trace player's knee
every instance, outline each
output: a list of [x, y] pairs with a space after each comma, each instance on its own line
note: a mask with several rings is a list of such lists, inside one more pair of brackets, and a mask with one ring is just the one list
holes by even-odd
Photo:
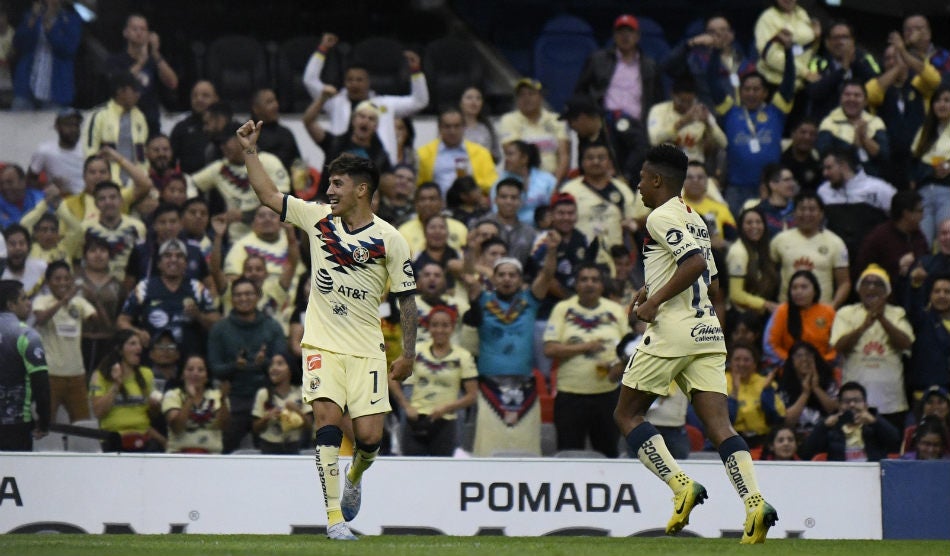
[[355, 446], [356, 450], [361, 452], [368, 453], [374, 453], [378, 451], [380, 447], [381, 443], [381, 438], [375, 442], [371, 443], [365, 443], [360, 439], [356, 439]]
[[341, 446], [343, 437], [343, 432], [338, 426], [332, 425], [326, 425], [317, 430], [315, 437], [315, 442], [317, 446], [333, 446], [337, 447]]

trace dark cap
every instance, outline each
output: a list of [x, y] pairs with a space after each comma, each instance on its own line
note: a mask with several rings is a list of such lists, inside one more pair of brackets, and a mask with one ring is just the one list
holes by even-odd
[[169, 328], [163, 328], [156, 333], [151, 337], [150, 348], [151, 349], [155, 348], [159, 341], [164, 338], [168, 338], [174, 343], [176, 347], [179, 347], [175, 339], [173, 331]]
[[565, 107], [558, 119], [565, 120], [570, 120], [581, 114], [594, 115], [598, 115], [602, 112], [595, 102], [589, 96], [583, 95], [575, 95], [566, 102]]
[[56, 122], [63, 120], [72, 118], [76, 119], [81, 123], [83, 119], [82, 113], [78, 110], [74, 108], [68, 107], [60, 110], [57, 114], [56, 118]]
[[922, 399], [925, 401], [932, 396], [936, 395], [946, 400], [950, 403], [950, 393], [944, 388], [938, 385], [933, 385], [928, 388], [924, 393]]

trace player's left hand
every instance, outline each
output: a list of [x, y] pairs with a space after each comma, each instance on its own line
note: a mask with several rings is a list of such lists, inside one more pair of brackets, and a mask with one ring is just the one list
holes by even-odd
[[401, 354], [390, 366], [390, 378], [398, 382], [401, 382], [411, 376], [414, 362], [413, 359], [408, 358]]
[[651, 323], [654, 321], [658, 311], [658, 304], [654, 302], [654, 298], [649, 298], [639, 304], [635, 304], [634, 309], [638, 319], [644, 322]]

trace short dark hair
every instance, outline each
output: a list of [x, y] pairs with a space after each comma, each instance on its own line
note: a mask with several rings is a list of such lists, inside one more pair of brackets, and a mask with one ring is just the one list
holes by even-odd
[[230, 288], [232, 295], [236, 287], [245, 284], [251, 285], [254, 290], [257, 296], [261, 296], [261, 291], [256, 284], [248, 278], [244, 276], [239, 276], [230, 284]]
[[857, 391], [861, 393], [863, 398], [866, 403], [867, 399], [867, 392], [865, 387], [859, 383], [855, 381], [849, 381], [841, 385], [838, 396], [839, 402], [843, 396], [846, 391]]
[[807, 200], [812, 200], [816, 202], [819, 206], [822, 211], [826, 210], [825, 209], [825, 204], [819, 195], [815, 191], [803, 190], [794, 198], [794, 205], [796, 209], [798, 208], [801, 203]]
[[528, 158], [528, 168], [535, 168], [540, 166], [540, 154], [537, 145], [519, 139], [506, 143], [516, 148], [524, 155]]
[[94, 198], [97, 197], [100, 192], [109, 189], [114, 189], [121, 197], [121, 187], [114, 182], [108, 180], [100, 182], [95, 186], [93, 196]]
[[174, 213], [180, 217], [181, 215], [181, 209], [178, 207], [170, 203], [163, 203], [165, 202], [159, 204], [157, 208], [153, 212], [151, 217], [153, 222], [160, 216], [169, 213]]
[[477, 182], [470, 176], [463, 176], [455, 179], [446, 193], [446, 205], [450, 208], [456, 208], [460, 206], [462, 202], [461, 196], [471, 191], [479, 189]]
[[154, 141], [158, 139], [164, 139], [170, 142], [170, 139], [166, 134], [162, 133], [157, 133], [151, 136], [150, 136], [146, 142], [146, 146], [150, 144]]
[[70, 265], [61, 259], [50, 262], [45, 270], [44, 278], [47, 283], [49, 283], [54, 272], [58, 269], [64, 269], [68, 272], [71, 272]]
[[841, 89], [842, 93], [846, 87], [853, 86], [857, 86], [866, 97], [867, 95], [867, 91], [863, 82], [859, 80], [855, 79], [847, 79], [842, 83], [840, 91]]
[[113, 98], [120, 90], [130, 87], [137, 90], [140, 90], [140, 83], [132, 74], [124, 70], [115, 73], [111, 75], [109, 80], [110, 86], [110, 93]]
[[24, 288], [21, 282], [17, 280], [5, 280], [0, 280], [0, 311], [8, 311], [8, 307], [11, 302], [16, 302]]
[[671, 87], [671, 91], [673, 94], [684, 93], [691, 93], [695, 94], [697, 91], [697, 84], [695, 79], [692, 74], [687, 73], [677, 77], [673, 82]]
[[347, 175], [356, 183], [365, 182], [369, 187], [369, 193], [368, 197], [370, 200], [378, 187], [379, 179], [379, 171], [371, 160], [348, 153], [344, 153], [331, 162], [327, 170], [329, 176], [340, 175]]
[[740, 86], [744, 86], [746, 81], [752, 78], [756, 78], [760, 80], [763, 86], [768, 87], [768, 82], [765, 78], [760, 72], [756, 71], [751, 71], [741, 76], [740, 81]]
[[608, 276], [605, 272], [603, 267], [592, 261], [583, 261], [577, 265], [574, 272], [574, 276], [575, 280], [579, 277], [581, 272], [587, 270], [596, 270], [600, 279], [606, 286]]
[[14, 163], [7, 163], [0, 171], [1, 172], [8, 170], [12, 170], [16, 173], [18, 180], [23, 180], [26, 175], [23, 168], [19, 165]]
[[493, 236], [483, 241], [481, 245], [481, 251], [483, 252], [490, 247], [494, 245], [500, 245], [504, 247], [507, 254], [509, 247], [508, 243], [497, 236]]
[[432, 189], [436, 190], [441, 198], [442, 194], [441, 192], [441, 188], [437, 182], [431, 181], [420, 183], [416, 189], [414, 199], [417, 200], [422, 192], [427, 190]]
[[108, 168], [109, 162], [101, 156], [97, 154], [93, 154], [85, 158], [83, 165], [83, 173], [86, 172], [90, 164], [96, 161], [100, 161], [105, 162]]
[[912, 212], [916, 206], [922, 202], [922, 197], [917, 191], [911, 190], [904, 190], [898, 192], [892, 197], [890, 215], [893, 220], [899, 220], [905, 212]]
[[443, 119], [446, 115], [453, 114], [457, 114], [460, 116], [462, 116], [461, 110], [456, 107], [448, 107], [441, 110], [438, 115], [437, 121], [437, 125], [441, 127]]
[[45, 223], [51, 223], [58, 231], [59, 225], [59, 218], [53, 213], [43, 213], [37, 221], [33, 228], [35, 233], [36, 229], [40, 224]]
[[684, 183], [689, 160], [684, 152], [670, 143], [663, 143], [650, 148], [645, 157], [645, 163], [649, 163], [656, 173], [664, 177], [664, 184], [670, 189], [680, 190]]
[[84, 255], [93, 248], [97, 247], [105, 250], [111, 254], [111, 247], [107, 241], [101, 237], [93, 235], [87, 234], [84, 241], [83, 250], [83, 255]]
[[501, 187], [506, 186], [514, 187], [518, 189], [519, 193], [524, 193], [524, 183], [520, 180], [516, 178], [512, 177], [502, 178], [496, 185], [495, 188], [497, 194]]
[[28, 229], [19, 223], [14, 222], [6, 227], [3, 231], [4, 240], [8, 242], [13, 235], [20, 234], [25, 236], [28, 247], [32, 245], [31, 235]]
[[181, 210], [183, 212], [195, 204], [200, 204], [204, 205], [206, 209], [209, 208], [209, 204], [207, 200], [200, 196], [196, 196], [188, 199], [183, 203]]
[[781, 180], [781, 174], [785, 167], [784, 165], [778, 162], [770, 162], [763, 167], [761, 175], [761, 184], [766, 185], [769, 189], [770, 194], [772, 189], [767, 184]]

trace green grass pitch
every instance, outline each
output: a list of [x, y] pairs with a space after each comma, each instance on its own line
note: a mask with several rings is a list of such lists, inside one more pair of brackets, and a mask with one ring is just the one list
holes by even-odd
[[40, 535], [0, 535], [0, 554], [12, 556], [136, 556], [226, 556], [253, 555], [258, 556], [309, 555], [327, 556], [340, 555], [425, 556], [431, 555], [550, 556], [608, 556], [656, 554], [664, 556], [690, 556], [742, 554], [771, 555], [832, 555], [837, 556], [950, 555], [950, 541], [805, 540], [797, 539], [777, 539], [758, 546], [741, 546], [736, 539], [673, 538], [535, 537], [366, 536], [357, 542], [329, 541], [320, 536], [278, 535]]

